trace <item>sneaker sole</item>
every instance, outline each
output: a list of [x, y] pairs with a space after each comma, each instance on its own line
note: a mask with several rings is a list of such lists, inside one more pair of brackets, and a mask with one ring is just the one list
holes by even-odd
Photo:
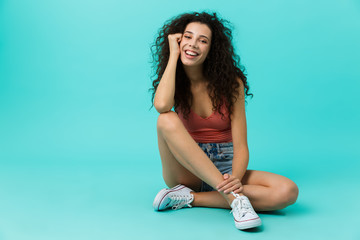
[[162, 189], [156, 196], [153, 203], [153, 207], [155, 211], [160, 211], [164, 209], [160, 209], [161, 204], [162, 204], [165, 197], [170, 193], [184, 188], [186, 187], [182, 185], [178, 185], [171, 189]]
[[262, 225], [261, 219], [259, 218], [254, 218], [256, 219], [246, 220], [248, 221], [237, 222], [235, 219], [235, 225], [237, 229], [243, 230], [251, 228], [257, 227]]

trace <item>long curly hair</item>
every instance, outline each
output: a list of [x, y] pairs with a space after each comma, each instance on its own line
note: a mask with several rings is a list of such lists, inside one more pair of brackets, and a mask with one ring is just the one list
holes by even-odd
[[[211, 14], [204, 12], [192, 12], [182, 14], [167, 21], [159, 31], [154, 43], [151, 48], [153, 68], [155, 72], [151, 79], [155, 78], [152, 83], [153, 87], [148, 90], [152, 92], [152, 108], [155, 95], [157, 88], [168, 63], [170, 52], [168, 39], [168, 35], [178, 33], [183, 33], [187, 25], [192, 22], [197, 22], [208, 25], [212, 33], [210, 50], [206, 59], [203, 64], [203, 72], [204, 76], [208, 81], [207, 89], [212, 103], [213, 111], [217, 110], [223, 118], [225, 114], [220, 111], [220, 105], [225, 104], [230, 117], [233, 111], [233, 104], [239, 96], [238, 91], [240, 85], [236, 78], [240, 78], [244, 86], [244, 97], [253, 96], [250, 92], [244, 67], [240, 63], [240, 57], [235, 54], [232, 42], [232, 32], [229, 21], [219, 18], [215, 12]], [[175, 110], [180, 106], [185, 119], [188, 118], [193, 100], [193, 97], [190, 88], [191, 83], [185, 72], [179, 56], [177, 64], [176, 73], [174, 104]]]

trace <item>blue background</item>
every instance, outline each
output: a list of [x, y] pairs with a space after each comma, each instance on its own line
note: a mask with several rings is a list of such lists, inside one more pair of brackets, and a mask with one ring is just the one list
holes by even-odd
[[[91, 1], [0, 0], [0, 239], [169, 239], [194, 239], [200, 237], [211, 239], [360, 239], [358, 214], [360, 193], [359, 160], [360, 109], [360, 2], [355, 0], [331, 1], [289, 1], [281, 0], [259, 1], [117, 1], [113, 0]], [[300, 189], [298, 203], [283, 210], [261, 215], [264, 226], [256, 231], [242, 232], [236, 229], [228, 210], [197, 208], [157, 213], [152, 210], [152, 201], [158, 191], [165, 186], [161, 174], [161, 164], [157, 146], [156, 129], [157, 111], [150, 109], [151, 65], [150, 47], [158, 30], [167, 19], [184, 12], [204, 10], [216, 11], [234, 25], [234, 45], [247, 71], [253, 99], [248, 99], [247, 112], [250, 159], [249, 168], [274, 172], [289, 177], [297, 183]]]

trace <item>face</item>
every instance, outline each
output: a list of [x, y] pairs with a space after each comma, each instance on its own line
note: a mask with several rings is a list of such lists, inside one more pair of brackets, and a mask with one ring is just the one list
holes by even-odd
[[201, 65], [205, 60], [208, 54], [210, 49], [211, 39], [212, 34], [210, 28], [205, 24], [197, 22], [192, 22], [187, 25], [182, 36], [180, 44], [180, 51], [181, 49], [180, 55], [182, 63], [187, 66], [194, 66]]

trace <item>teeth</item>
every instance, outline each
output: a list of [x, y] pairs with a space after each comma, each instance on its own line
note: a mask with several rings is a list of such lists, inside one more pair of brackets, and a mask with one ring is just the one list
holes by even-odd
[[194, 53], [190, 51], [186, 51], [185, 53], [192, 56], [196, 56], [199, 54], [195, 53]]

